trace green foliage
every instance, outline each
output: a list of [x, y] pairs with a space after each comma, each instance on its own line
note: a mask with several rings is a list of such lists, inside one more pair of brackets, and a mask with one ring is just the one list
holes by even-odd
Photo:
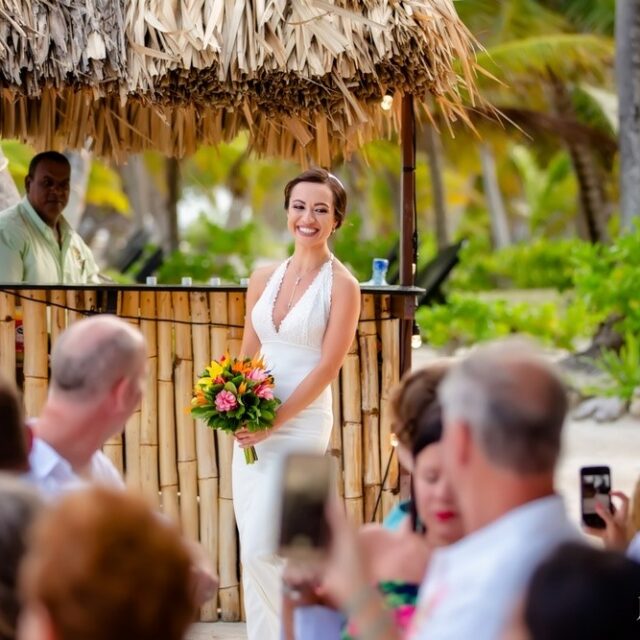
[[609, 384], [590, 390], [602, 395], [613, 396], [621, 398], [627, 402], [632, 399], [635, 389], [640, 387], [640, 339], [636, 333], [626, 332], [624, 344], [618, 353], [612, 350], [605, 351], [594, 363], [606, 376]]
[[542, 165], [532, 150], [524, 145], [512, 145], [509, 153], [511, 161], [516, 168], [522, 183], [524, 199], [518, 208], [528, 220], [531, 234], [536, 235], [543, 233], [550, 236], [564, 233], [575, 216], [576, 210], [577, 183], [568, 153], [564, 151], [557, 152]]
[[416, 317], [423, 339], [432, 346], [454, 348], [514, 334], [525, 334], [536, 338], [550, 346], [571, 349], [576, 339], [589, 335], [594, 327], [592, 319], [584, 311], [579, 302], [568, 304], [549, 302], [538, 304], [523, 302], [512, 303], [505, 300], [484, 301], [466, 294], [452, 294], [446, 304], [420, 308], [417, 312]]
[[547, 77], [549, 70], [562, 77], [579, 77], [583, 80], [585, 74], [595, 78], [601, 78], [608, 64], [614, 59], [614, 41], [607, 37], [588, 34], [572, 34], [556, 33], [520, 39], [499, 44], [478, 55], [478, 62], [490, 73], [501, 78], [508, 77], [513, 80], [526, 76], [536, 75], [540, 77]]
[[583, 300], [589, 312], [602, 320], [613, 315], [620, 318], [616, 328], [624, 334], [640, 335], [640, 297], [638, 293], [640, 285], [640, 223], [632, 231], [620, 236], [610, 245], [581, 243], [576, 245], [576, 249], [573, 255], [575, 293], [577, 298]]
[[467, 243], [461, 253], [461, 261], [452, 274], [449, 286], [449, 291], [470, 291], [515, 288], [520, 289], [530, 289], [551, 288], [563, 291], [573, 286], [574, 252], [585, 243], [576, 239], [538, 239], [513, 245], [492, 253], [487, 236], [476, 236]]
[[338, 258], [347, 265], [357, 279], [362, 282], [370, 279], [372, 272], [372, 259], [376, 257], [386, 257], [398, 240], [397, 232], [377, 236], [371, 239], [362, 238], [362, 229], [363, 223], [362, 218], [359, 214], [350, 212], [343, 225], [336, 234], [333, 251]]
[[205, 282], [211, 277], [215, 276], [227, 281], [237, 282], [240, 278], [248, 276], [252, 270], [256, 259], [265, 253], [265, 246], [269, 245], [265, 239], [268, 235], [265, 229], [255, 221], [234, 229], [227, 229], [214, 223], [201, 214], [197, 220], [189, 227], [179, 250], [169, 256], [157, 273], [158, 282], [166, 284], [179, 282], [182, 277], [189, 276], [196, 282]]
[[0, 146], [9, 163], [8, 169], [20, 193], [24, 195], [24, 181], [28, 172], [28, 167], [31, 159], [35, 153], [32, 147], [21, 143], [15, 140], [1, 140]]

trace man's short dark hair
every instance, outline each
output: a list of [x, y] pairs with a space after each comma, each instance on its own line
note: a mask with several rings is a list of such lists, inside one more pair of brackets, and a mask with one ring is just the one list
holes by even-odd
[[30, 161], [28, 172], [28, 176], [33, 177], [35, 174], [36, 169], [39, 163], [43, 161], [48, 161], [60, 164], [64, 164], [71, 168], [69, 160], [61, 153], [54, 151], [47, 151], [36, 154]]

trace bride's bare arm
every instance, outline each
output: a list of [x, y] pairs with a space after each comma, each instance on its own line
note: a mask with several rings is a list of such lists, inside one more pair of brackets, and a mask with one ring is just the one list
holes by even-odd
[[[274, 429], [291, 419], [315, 400], [320, 394], [337, 376], [355, 335], [360, 311], [360, 290], [357, 281], [346, 270], [335, 273], [332, 295], [331, 311], [323, 342], [320, 362], [301, 382], [287, 400], [281, 405], [276, 414]], [[261, 432], [236, 434], [242, 447], [253, 445], [268, 437], [270, 431], [259, 431]]]
[[246, 293], [245, 308], [245, 318], [242, 343], [240, 353], [240, 357], [254, 357], [258, 352], [260, 348], [260, 343], [252, 322], [251, 315], [253, 308], [263, 291], [269, 278], [275, 269], [275, 266], [269, 266], [257, 269], [252, 273]]

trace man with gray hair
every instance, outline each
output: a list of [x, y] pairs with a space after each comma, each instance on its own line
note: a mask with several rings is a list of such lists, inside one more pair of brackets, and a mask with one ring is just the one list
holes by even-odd
[[[55, 498], [68, 491], [94, 483], [125, 489], [125, 484], [117, 469], [100, 449], [109, 438], [123, 431], [126, 422], [141, 400], [146, 378], [146, 347], [142, 334], [126, 321], [112, 315], [99, 315], [76, 322], [60, 335], [51, 353], [51, 379], [48, 397], [39, 417], [32, 425], [34, 437], [29, 459], [30, 469], [26, 479], [37, 486], [46, 498]], [[203, 604], [216, 590], [218, 581], [202, 548], [196, 543], [185, 541], [193, 560], [193, 597], [197, 606]]]
[[567, 408], [565, 389], [556, 372], [528, 344], [521, 341], [506, 341], [479, 348], [453, 368], [439, 388], [445, 426], [443, 440], [443, 470], [450, 477], [467, 535], [459, 542], [434, 552], [422, 589], [411, 638], [435, 640], [499, 640], [535, 568], [560, 543], [578, 538], [578, 532], [568, 521], [563, 502], [554, 489], [554, 471], [560, 452], [562, 428]]
[[81, 485], [87, 480], [124, 488], [124, 483], [117, 470], [100, 450], [108, 439], [122, 431], [127, 420], [141, 399], [144, 386], [146, 350], [143, 336], [128, 323], [114, 316], [101, 315], [73, 323], [58, 339], [51, 354], [51, 380], [48, 398], [39, 416], [32, 426], [34, 438], [29, 461], [31, 469], [27, 479], [37, 485], [45, 496], [53, 497], [75, 485]]

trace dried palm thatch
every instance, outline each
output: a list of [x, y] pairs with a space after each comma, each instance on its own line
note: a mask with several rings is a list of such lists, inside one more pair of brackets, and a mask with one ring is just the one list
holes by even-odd
[[78, 147], [91, 139], [95, 153], [124, 160], [126, 154], [152, 148], [177, 157], [193, 152], [199, 144], [215, 144], [247, 129], [255, 151], [328, 165], [336, 155], [347, 155], [370, 138], [387, 135], [397, 126], [398, 108], [385, 112], [379, 108], [383, 96], [410, 93], [437, 106], [448, 120], [467, 119], [462, 103], [476, 100], [474, 41], [457, 16], [451, 0], [92, 0], [80, 3], [75, 0], [0, 0], [0, 137], [14, 137], [29, 141], [39, 148]]

